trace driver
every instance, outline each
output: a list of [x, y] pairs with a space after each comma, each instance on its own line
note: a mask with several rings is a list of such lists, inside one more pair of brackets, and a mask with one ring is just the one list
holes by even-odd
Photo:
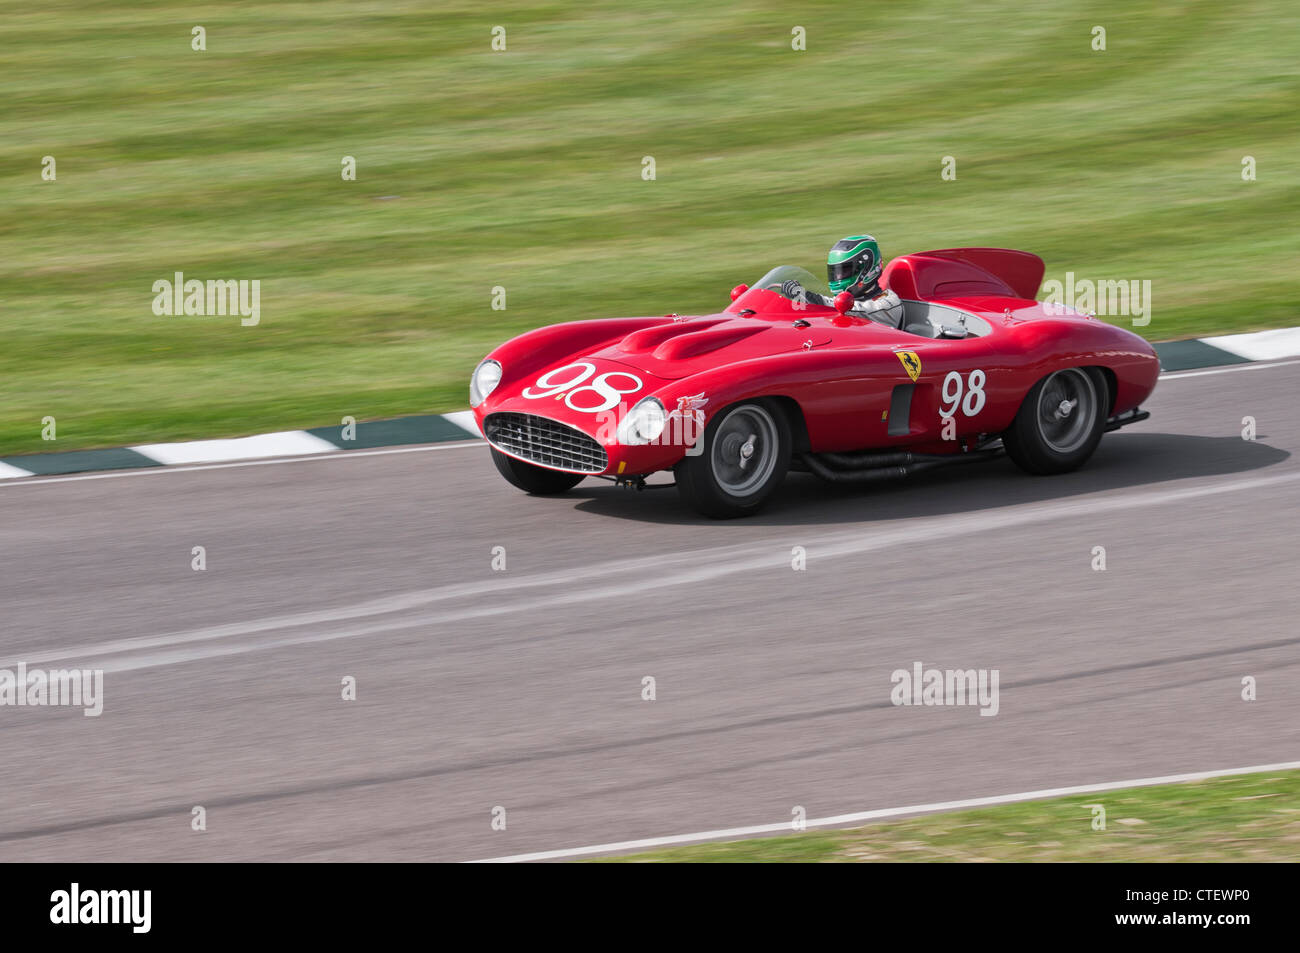
[[[853, 295], [855, 302], [849, 313], [900, 328], [904, 317], [903, 304], [896, 293], [881, 288], [878, 281], [884, 268], [878, 245], [871, 235], [856, 235], [839, 240], [829, 251], [827, 268], [829, 287], [833, 296], [847, 290]], [[833, 299], [803, 288], [797, 280], [791, 279], [782, 284], [781, 293], [789, 299], [833, 307]]]

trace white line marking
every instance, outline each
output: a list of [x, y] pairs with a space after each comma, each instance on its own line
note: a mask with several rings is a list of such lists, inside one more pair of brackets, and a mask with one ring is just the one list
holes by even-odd
[[[839, 826], [905, 815], [957, 810], [1084, 794], [1090, 794], [1129, 788], [1191, 782], [1237, 775], [1300, 769], [1300, 761], [1279, 763], [1047, 789], [1009, 794], [857, 812], [806, 820], [807, 828]], [[504, 856], [479, 860], [470, 863], [510, 863], [555, 860], [606, 853], [626, 853], [703, 841], [719, 841], [782, 832], [793, 834], [792, 821], [616, 842], [580, 847]]]
[[482, 441], [449, 442], [424, 446], [363, 450], [340, 451], [336, 453], [294, 458], [282, 458], [213, 464], [164, 466], [131, 470], [52, 476], [12, 483], [0, 483], [0, 487], [38, 486], [56, 483], [119, 478], [137, 476], [181, 473], [199, 471], [348, 459], [393, 454], [423, 452], [488, 446]]
[[1253, 363], [1232, 365], [1218, 368], [1161, 374], [1158, 380], [1174, 380], [1193, 377], [1207, 376], [1228, 373], [1275, 368], [1300, 364], [1300, 360], [1269, 363]]
[[1264, 361], [1300, 355], [1300, 328], [1293, 327], [1230, 335], [1202, 338], [1203, 343], [1254, 361]]
[[31, 472], [8, 464], [0, 460], [0, 479], [10, 479], [28, 477], [33, 475]]
[[328, 441], [304, 431], [288, 431], [261, 434], [239, 438], [130, 446], [130, 449], [165, 465], [203, 463], [338, 452], [339, 448]]
[[[397, 593], [362, 603], [179, 632], [52, 649], [9, 660], [0, 668], [65, 659], [94, 661], [81, 666], [119, 673], [255, 652], [374, 635], [423, 626], [452, 630], [456, 623], [620, 598], [635, 599], [653, 590], [711, 583], [729, 575], [788, 569], [785, 536], [738, 545], [567, 568], [512, 578], [509, 596], [502, 596], [499, 581], [489, 580]], [[1009, 506], [984, 511], [918, 519], [900, 527], [882, 528], [867, 536], [857, 529], [828, 532], [806, 546], [809, 559], [824, 560], [990, 532], [1005, 533], [1009, 528], [1073, 517], [1086, 517], [1234, 492], [1297, 483], [1300, 472], [1294, 471], [1206, 486], [1157, 490], [1128, 495]], [[328, 625], [403, 612], [407, 615], [334, 630], [322, 629]], [[436, 602], [471, 599], [469, 607], [416, 611]], [[513, 594], [542, 586], [547, 595], [518, 598]], [[284, 629], [312, 626], [307, 632], [283, 633]], [[601, 577], [614, 577], [602, 585]]]

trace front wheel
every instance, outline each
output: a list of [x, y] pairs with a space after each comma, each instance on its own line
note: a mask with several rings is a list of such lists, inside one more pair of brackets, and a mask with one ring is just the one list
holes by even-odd
[[685, 457], [674, 469], [677, 486], [682, 499], [704, 515], [719, 519], [732, 518], [756, 513], [784, 478], [789, 465], [792, 441], [790, 427], [783, 413], [763, 400], [738, 403], [718, 414], [706, 428], [699, 455]]
[[491, 453], [495, 465], [504, 478], [516, 487], [534, 495], [551, 495], [565, 492], [575, 486], [584, 479], [584, 475], [553, 470], [533, 465], [505, 454], [493, 447]]
[[1065, 368], [1043, 378], [1032, 388], [1022, 404], [1012, 425], [1003, 435], [1003, 443], [1010, 457], [1021, 469], [1034, 474], [1058, 474], [1077, 469], [1093, 454], [1102, 436], [1107, 415], [1107, 390], [1098, 372], [1082, 368]]

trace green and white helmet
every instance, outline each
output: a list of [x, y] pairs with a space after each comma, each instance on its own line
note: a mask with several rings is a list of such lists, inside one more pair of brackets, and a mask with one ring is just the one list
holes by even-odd
[[847, 290], [857, 298], [874, 287], [882, 272], [882, 262], [879, 248], [875, 239], [868, 235], [859, 235], [845, 238], [837, 242], [828, 253], [828, 283], [833, 294]]

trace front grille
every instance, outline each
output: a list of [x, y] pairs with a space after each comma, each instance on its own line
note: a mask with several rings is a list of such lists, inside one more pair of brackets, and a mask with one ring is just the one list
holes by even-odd
[[488, 415], [485, 421], [485, 434], [489, 443], [501, 450], [535, 464], [550, 468], [583, 473], [600, 473], [608, 467], [607, 453], [595, 439], [571, 427], [550, 419], [534, 415], [510, 412], [499, 412]]

